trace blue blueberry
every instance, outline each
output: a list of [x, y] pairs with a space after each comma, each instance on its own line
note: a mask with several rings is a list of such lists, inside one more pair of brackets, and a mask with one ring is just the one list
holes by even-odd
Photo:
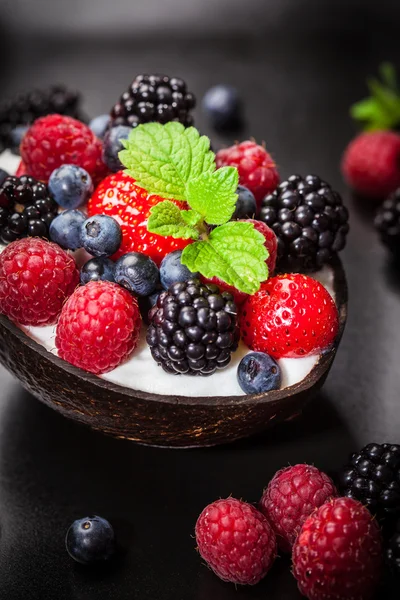
[[91, 516], [82, 519], [76, 520], [70, 527], [67, 532], [65, 542], [67, 551], [71, 558], [79, 563], [87, 565], [106, 561], [111, 558], [115, 551], [116, 547], [114, 530], [110, 523], [105, 519], [98, 516]]
[[256, 200], [252, 192], [247, 188], [239, 184], [236, 191], [238, 195], [235, 212], [232, 216], [232, 219], [237, 219], [254, 218], [257, 210], [257, 205]]
[[114, 276], [116, 282], [130, 291], [142, 296], [149, 296], [154, 292], [159, 282], [159, 271], [156, 265], [152, 259], [146, 255], [136, 252], [124, 254], [116, 263]]
[[257, 394], [279, 389], [281, 384], [281, 369], [275, 360], [267, 354], [260, 352], [251, 352], [244, 357], [238, 365], [237, 374], [238, 383], [243, 391], [248, 394]]
[[10, 131], [10, 140], [11, 148], [14, 153], [19, 154], [19, 148], [23, 138], [29, 128], [28, 126], [20, 125], [19, 125]]
[[111, 120], [110, 114], [103, 114], [94, 118], [90, 121], [89, 126], [92, 131], [99, 139], [103, 139], [106, 132], [108, 126]]
[[121, 171], [124, 167], [118, 158], [118, 153], [124, 148], [120, 140], [127, 139], [132, 129], [130, 126], [118, 125], [109, 129], [104, 138], [103, 145], [103, 160], [110, 170], [114, 172]]
[[65, 164], [53, 171], [49, 178], [48, 187], [51, 194], [59, 206], [68, 209], [72, 209], [77, 208], [87, 200], [93, 191], [93, 184], [90, 175], [82, 168], [75, 165]]
[[160, 267], [160, 278], [162, 286], [167, 290], [173, 283], [180, 282], [185, 282], [191, 279], [199, 277], [199, 273], [192, 273], [186, 266], [181, 263], [182, 250], [177, 250], [166, 255], [162, 261]]
[[91, 281], [100, 281], [98, 280], [114, 282], [114, 273], [115, 263], [108, 258], [96, 257], [86, 262], [81, 269], [80, 278], [81, 284], [84, 285]]
[[0, 187], [2, 184], [9, 175], [5, 170], [1, 169], [0, 170]]
[[120, 226], [114, 218], [104, 215], [95, 215], [85, 220], [81, 228], [81, 246], [90, 254], [97, 257], [108, 257], [114, 254], [120, 247], [122, 239], [122, 234]]
[[237, 89], [232, 86], [220, 84], [209, 89], [203, 97], [203, 110], [208, 116], [213, 126], [221, 129], [235, 127], [240, 123], [241, 115], [241, 104], [239, 95]]
[[80, 211], [75, 209], [65, 211], [56, 216], [50, 225], [49, 231], [50, 239], [65, 249], [75, 250], [81, 247], [81, 228], [85, 220], [85, 215]]

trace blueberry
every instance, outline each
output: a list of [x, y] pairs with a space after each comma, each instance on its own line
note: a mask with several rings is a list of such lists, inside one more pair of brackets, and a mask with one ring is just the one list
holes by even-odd
[[2, 184], [9, 175], [5, 170], [1, 169], [0, 170], [0, 187]]
[[273, 358], [266, 354], [259, 352], [251, 352], [244, 357], [240, 362], [238, 367], [237, 374], [238, 383], [243, 391], [248, 394], [257, 394], [279, 389], [281, 384], [281, 371], [279, 366]]
[[146, 255], [137, 252], [133, 252], [124, 255], [116, 262], [114, 275], [116, 282], [130, 291], [142, 296], [148, 296], [154, 292], [159, 282], [159, 272], [155, 263]]
[[236, 190], [238, 197], [236, 204], [236, 208], [234, 214], [232, 215], [232, 219], [254, 218], [257, 210], [257, 206], [255, 198], [252, 192], [247, 188], [239, 184]]
[[237, 89], [231, 86], [220, 84], [209, 89], [206, 93], [203, 99], [203, 111], [209, 116], [210, 120], [214, 127], [222, 129], [226, 128], [235, 127], [239, 124], [241, 116], [241, 103]]
[[114, 282], [114, 270], [115, 266], [114, 262], [107, 258], [99, 257], [91, 259], [83, 265], [81, 269], [80, 278], [81, 284], [85, 285], [90, 281], [100, 281], [98, 280]]
[[19, 148], [23, 138], [29, 127], [23, 125], [19, 125], [10, 131], [10, 142], [11, 148], [14, 153], [19, 154]]
[[85, 215], [77, 209], [64, 211], [60, 214], [51, 222], [49, 230], [50, 239], [65, 249], [75, 250], [81, 247], [81, 227], [85, 220]]
[[92, 193], [93, 189], [93, 184], [90, 175], [82, 168], [74, 165], [65, 164], [53, 171], [49, 178], [48, 187], [51, 194], [59, 206], [68, 209], [75, 209], [84, 203]]
[[165, 256], [161, 263], [160, 270], [160, 278], [162, 286], [167, 290], [173, 283], [180, 282], [185, 282], [191, 279], [199, 277], [199, 273], [192, 273], [186, 266], [181, 263], [181, 257], [182, 253], [181, 249], [176, 251], [172, 252]]
[[122, 234], [120, 226], [114, 218], [104, 215], [96, 215], [87, 219], [83, 224], [81, 228], [81, 246], [90, 254], [99, 257], [108, 257], [115, 253], [120, 247], [122, 239]]
[[83, 564], [91, 564], [106, 561], [115, 553], [115, 536], [113, 528], [107, 520], [98, 516], [92, 516], [74, 521], [68, 530], [65, 541], [67, 551], [71, 558], [77, 562]]
[[127, 139], [132, 129], [131, 127], [123, 125], [117, 125], [117, 126], [110, 128], [105, 135], [103, 145], [103, 160], [110, 170], [114, 172], [121, 171], [124, 167], [119, 159], [118, 154], [123, 148], [123, 146], [120, 140]]
[[108, 126], [111, 120], [110, 114], [103, 114], [94, 118], [90, 121], [89, 126], [92, 131], [99, 139], [103, 139], [106, 132]]

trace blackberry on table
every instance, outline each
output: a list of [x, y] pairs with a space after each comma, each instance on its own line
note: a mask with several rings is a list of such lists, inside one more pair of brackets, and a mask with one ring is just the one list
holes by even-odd
[[386, 560], [389, 567], [393, 574], [400, 578], [400, 520], [398, 520], [395, 529], [397, 530], [393, 534], [388, 543], [386, 549]]
[[8, 176], [0, 187], [0, 238], [3, 243], [7, 244], [23, 237], [32, 236], [48, 238], [50, 224], [57, 214], [58, 206], [49, 193], [47, 186], [31, 177], [25, 175], [21, 177]]
[[400, 188], [399, 188], [389, 196], [378, 209], [374, 223], [382, 241], [393, 253], [398, 254], [400, 253]]
[[390, 515], [400, 514], [400, 445], [387, 443], [383, 444], [370, 443], [359, 452], [351, 455], [349, 462], [342, 471], [340, 477], [340, 486], [344, 495], [351, 497], [360, 501], [375, 515], [382, 517]]
[[335, 253], [343, 249], [346, 241], [346, 236], [349, 230], [347, 209], [343, 204], [340, 195], [328, 184], [315, 175], [308, 175], [304, 178], [299, 175], [293, 175], [286, 181], [282, 182], [274, 192], [265, 196], [262, 202], [259, 219], [271, 227], [277, 236], [278, 242], [278, 268], [292, 270], [298, 269], [313, 270], [319, 268], [329, 261]]
[[226, 292], [221, 293], [217, 285], [211, 284], [202, 284], [197, 278], [184, 282], [175, 283], [168, 290], [160, 294], [154, 307], [150, 312], [150, 325], [147, 332], [147, 340], [154, 360], [168, 373], [207, 376], [228, 365], [231, 359], [231, 353], [237, 349], [238, 342], [237, 327], [237, 309], [231, 294]]
[[192, 93], [187, 91], [186, 83], [180, 78], [161, 75], [138, 75], [127, 90], [122, 95], [111, 111], [111, 126], [120, 125], [127, 125], [133, 128], [142, 123], [154, 121], [164, 124], [170, 121], [178, 121], [187, 126], [193, 125], [193, 118], [190, 111], [195, 107], [196, 102], [195, 97]]

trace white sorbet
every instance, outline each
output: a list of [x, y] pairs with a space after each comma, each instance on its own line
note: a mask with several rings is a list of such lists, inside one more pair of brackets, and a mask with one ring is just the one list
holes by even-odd
[[[146, 342], [146, 331], [143, 325], [138, 345], [131, 358], [112, 371], [100, 377], [115, 384], [149, 393], [166, 395], [199, 397], [212, 396], [245, 396], [237, 381], [237, 368], [240, 361], [251, 350], [240, 341], [238, 350], [233, 354], [231, 362], [227, 367], [208, 377], [194, 377], [186, 375], [173, 376], [163, 371], [152, 358], [150, 350]], [[285, 358], [277, 360], [282, 372], [282, 389], [300, 382], [308, 375], [319, 359], [319, 355], [300, 358]], [[19, 326], [26, 334], [50, 352], [57, 355], [55, 344], [55, 325], [42, 327]], [[333, 270], [329, 267], [325, 267], [313, 275], [313, 278], [322, 283], [335, 301], [335, 296], [333, 288], [334, 278]], [[13, 175], [19, 163], [19, 157], [15, 157], [11, 152], [5, 151], [0, 156], [0, 167]], [[90, 256], [84, 256], [82, 251], [77, 251], [76, 256], [78, 264], [82, 264]]]

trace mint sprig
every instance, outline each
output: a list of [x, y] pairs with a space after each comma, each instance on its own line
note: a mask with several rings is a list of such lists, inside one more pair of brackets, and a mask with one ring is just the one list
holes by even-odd
[[[216, 168], [214, 153], [210, 151], [209, 139], [199, 134], [193, 127], [185, 129], [180, 123], [172, 122], [165, 125], [154, 123], [143, 124], [134, 129], [124, 143], [125, 149], [119, 153], [120, 160], [127, 168], [126, 173], [132, 176], [140, 187], [144, 188], [151, 194], [157, 194], [164, 198], [186, 201], [190, 210], [181, 209], [173, 202], [167, 200], [156, 205], [151, 210], [147, 225], [148, 231], [159, 235], [195, 240], [183, 250], [181, 262], [194, 272], [198, 271], [208, 278], [216, 277], [248, 294], [255, 293], [268, 276], [267, 260], [268, 252], [264, 245], [266, 239], [248, 222], [229, 222], [235, 210], [237, 198], [238, 173], [235, 167]], [[217, 226], [212, 229], [208, 226]]]

